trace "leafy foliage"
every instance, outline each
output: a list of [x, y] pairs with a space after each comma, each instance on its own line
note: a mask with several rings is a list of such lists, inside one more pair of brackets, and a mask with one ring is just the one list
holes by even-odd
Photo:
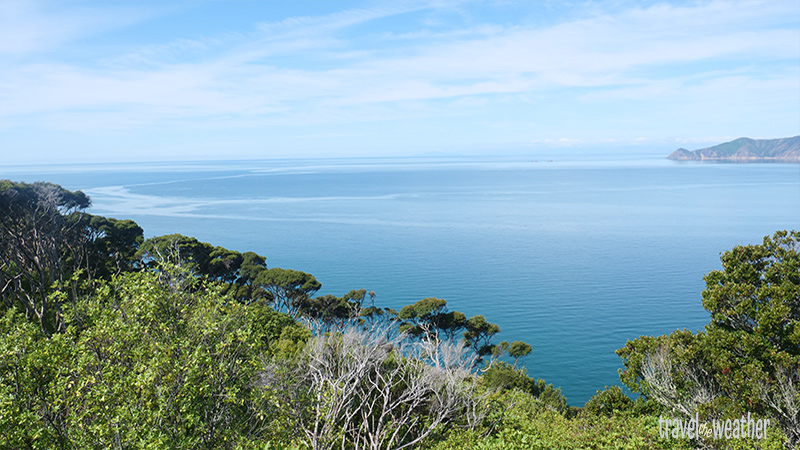
[[498, 325], [488, 322], [483, 315], [479, 315], [472, 317], [466, 321], [466, 330], [464, 333], [464, 340], [465, 344], [471, 347], [480, 358], [492, 354], [493, 346], [490, 342], [494, 335], [500, 332], [500, 328]]
[[137, 269], [135, 255], [143, 240], [143, 230], [133, 220], [120, 220], [83, 213], [73, 214], [66, 217], [68, 223], [79, 231], [78, 240], [72, 244], [79, 256], [75, 266], [80, 266], [82, 261], [87, 277], [94, 278], [108, 279], [112, 276]]
[[218, 286], [199, 284], [197, 280], [173, 267], [161, 271], [126, 274], [98, 288], [96, 296], [71, 306], [69, 330], [49, 338], [31, 326], [14, 318], [13, 309], [3, 318], [3, 336], [0, 345], [0, 383], [3, 387], [0, 433], [11, 438], [12, 448], [109, 448], [151, 446], [155, 448], [234, 448], [271, 437], [271, 424], [281, 414], [266, 407], [270, 403], [253, 384], [267, 357], [289, 357], [310, 334], [285, 315], [264, 306], [226, 302]]
[[488, 435], [484, 432], [455, 431], [445, 439], [431, 445], [432, 450], [478, 449], [483, 450], [524, 450], [577, 449], [677, 450], [694, 448], [688, 440], [660, 438], [657, 417], [651, 416], [628, 416], [580, 415], [569, 417], [554, 410], [540, 400], [531, 395], [518, 392], [504, 394], [499, 400], [504, 412], [502, 420], [495, 430]]
[[260, 272], [255, 279], [255, 283], [264, 288], [270, 295], [270, 301], [275, 309], [286, 313], [293, 317], [298, 316], [313, 294], [321, 288], [321, 284], [311, 274], [294, 270], [278, 268], [271, 268]]
[[515, 358], [515, 365], [519, 358], [528, 354], [531, 350], [530, 345], [520, 341], [514, 341], [513, 350], [507, 342], [498, 346], [490, 342], [494, 336], [500, 332], [500, 326], [489, 322], [481, 315], [474, 316], [467, 319], [465, 315], [458, 311], [448, 311], [446, 300], [430, 297], [421, 300], [413, 304], [404, 306], [397, 315], [399, 322], [399, 331], [416, 337], [427, 336], [434, 336], [438, 339], [445, 339], [454, 342], [459, 333], [463, 336], [462, 344], [472, 350], [477, 357], [475, 363], [480, 363], [485, 356], [491, 355], [498, 356], [505, 351], [514, 352], [511, 356]]
[[586, 402], [583, 409], [583, 413], [589, 415], [602, 415], [612, 417], [628, 412], [633, 408], [634, 402], [628, 396], [624, 394], [619, 386], [607, 386], [603, 391], [598, 390], [596, 394]]
[[[619, 379], [641, 397], [631, 401], [616, 385], [599, 392], [581, 408], [569, 407], [560, 390], [516, 367], [533, 348], [523, 341], [492, 343], [500, 328], [481, 315], [470, 317], [448, 309], [446, 300], [429, 297], [397, 310], [375, 306], [375, 293], [355, 289], [342, 296], [313, 296], [322, 286], [311, 273], [266, 266], [266, 258], [253, 252], [240, 253], [177, 234], [143, 240], [143, 231], [135, 222], [86, 214], [90, 198], [50, 183], [0, 183], [0, 448], [150, 448], [279, 449], [316, 448], [635, 448], [651, 449], [705, 447], [739, 449], [796, 447], [800, 438], [800, 232], [779, 232], [758, 245], [736, 247], [722, 255], [723, 269], [708, 273], [702, 301], [712, 320], [699, 334], [680, 329], [669, 335], [635, 339], [617, 352], [626, 366]], [[766, 440], [692, 441], [659, 438], [657, 414], [692, 416], [696, 411], [706, 420], [736, 418], [748, 412], [776, 421]], [[491, 356], [484, 369], [475, 371], [479, 360]], [[497, 360], [507, 353], [515, 364]]]
[[493, 364], [484, 372], [481, 380], [484, 386], [491, 390], [504, 391], [521, 391], [538, 399], [542, 405], [560, 413], [566, 413], [568, 410], [567, 400], [562, 393], [560, 388], [554, 388], [552, 384], [548, 384], [542, 379], [535, 379], [528, 376], [526, 369], [518, 369], [507, 363], [501, 361]]
[[635, 392], [640, 392], [680, 415], [691, 416], [697, 412], [710, 419], [737, 418], [748, 412], [777, 421], [791, 445], [800, 445], [800, 310], [800, 233], [783, 231], [765, 239], [761, 245], [738, 246], [722, 255], [723, 270], [710, 272], [705, 278], [706, 288], [703, 293], [703, 304], [711, 313], [711, 321], [702, 332], [695, 334], [685, 330], [658, 337], [643, 337], [630, 342], [617, 352], [623, 359], [626, 369], [620, 373], [621, 380]]
[[[73, 221], [67, 220], [67, 216], [80, 213], [90, 205], [89, 198], [81, 191], [72, 192], [50, 183], [16, 183], [6, 180], [0, 180], [0, 293], [4, 309], [17, 307], [24, 311], [26, 318], [38, 320], [41, 329], [49, 335], [63, 327], [60, 311], [60, 303], [49, 296], [53, 285], [63, 285], [79, 267], [81, 252], [76, 249], [80, 240]], [[72, 266], [66, 263], [72, 261]]]

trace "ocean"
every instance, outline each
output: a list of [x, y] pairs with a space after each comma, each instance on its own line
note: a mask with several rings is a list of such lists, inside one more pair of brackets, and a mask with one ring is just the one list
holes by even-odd
[[638, 336], [666, 334], [676, 329], [701, 330], [710, 318], [700, 302], [706, 272], [720, 268], [719, 254], [737, 245], [755, 243], [779, 229], [800, 229], [800, 164], [680, 163], [652, 157], [607, 159], [459, 158], [377, 158], [16, 166], [0, 166], [0, 178], [29, 182], [48, 181], [89, 194], [93, 202], [90, 213], [137, 221], [149, 237], [176, 232], [237, 251], [254, 251], [266, 256], [268, 265], [311, 272], [323, 285], [320, 293], [341, 295], [354, 288], [376, 291], [376, 305], [398, 308], [426, 297], [446, 298], [449, 308], [471, 315], [481, 314], [502, 328], [496, 340], [522, 340], [532, 344], [533, 352], [523, 360], [529, 374], [562, 388], [570, 404], [579, 406], [605, 385], [619, 384], [621, 361], [613, 352]]

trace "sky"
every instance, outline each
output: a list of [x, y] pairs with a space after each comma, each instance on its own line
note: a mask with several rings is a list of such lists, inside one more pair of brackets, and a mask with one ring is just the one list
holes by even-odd
[[616, 1], [592, 2], [549, 0], [308, 1], [300, 0], [0, 0], [0, 164], [273, 158], [565, 153], [630, 151], [651, 154], [669, 152], [678, 147], [696, 149], [741, 137], [774, 138], [800, 135], [800, 1]]

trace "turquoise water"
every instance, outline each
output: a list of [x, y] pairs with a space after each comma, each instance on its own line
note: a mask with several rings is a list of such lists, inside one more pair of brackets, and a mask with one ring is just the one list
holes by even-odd
[[375, 290], [379, 305], [397, 307], [431, 296], [447, 299], [449, 306], [470, 315], [481, 314], [502, 327], [501, 340], [523, 340], [533, 345], [533, 352], [524, 361], [530, 373], [562, 388], [571, 404], [580, 405], [604, 385], [617, 384], [620, 361], [613, 351], [637, 336], [663, 334], [679, 328], [698, 330], [709, 321], [700, 301], [704, 274], [719, 267], [719, 254], [737, 244], [755, 243], [778, 229], [800, 229], [800, 164], [723, 164], [679, 163], [658, 159], [544, 161], [487, 159], [370, 159], [0, 167], [0, 177], [23, 181], [47, 180], [89, 193], [93, 200], [92, 213], [136, 220], [150, 236], [177, 232], [240, 251], [252, 250], [267, 256], [269, 265], [312, 272], [323, 284], [322, 293], [342, 294], [351, 289]]

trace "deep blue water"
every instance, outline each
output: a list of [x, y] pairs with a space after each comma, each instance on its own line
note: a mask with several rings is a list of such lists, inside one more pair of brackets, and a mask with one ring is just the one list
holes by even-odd
[[605, 385], [618, 384], [619, 359], [613, 352], [635, 336], [665, 334], [680, 327], [698, 331], [709, 321], [700, 301], [704, 274], [719, 267], [719, 253], [739, 244], [755, 243], [778, 229], [800, 229], [800, 164], [725, 164], [677, 163], [661, 159], [538, 162], [530, 160], [470, 159], [368, 159], [0, 167], [0, 177], [21, 181], [47, 180], [87, 192], [93, 199], [91, 213], [137, 220], [148, 236], [179, 233], [239, 251], [253, 250], [268, 257], [268, 265], [310, 271], [324, 284], [320, 293], [343, 294], [351, 289], [375, 290], [379, 306], [398, 307], [431, 296], [447, 299], [449, 307], [470, 315], [481, 314], [501, 326], [500, 340], [523, 340], [533, 345], [533, 353], [524, 360], [530, 374], [561, 387], [572, 405], [580, 405]]

